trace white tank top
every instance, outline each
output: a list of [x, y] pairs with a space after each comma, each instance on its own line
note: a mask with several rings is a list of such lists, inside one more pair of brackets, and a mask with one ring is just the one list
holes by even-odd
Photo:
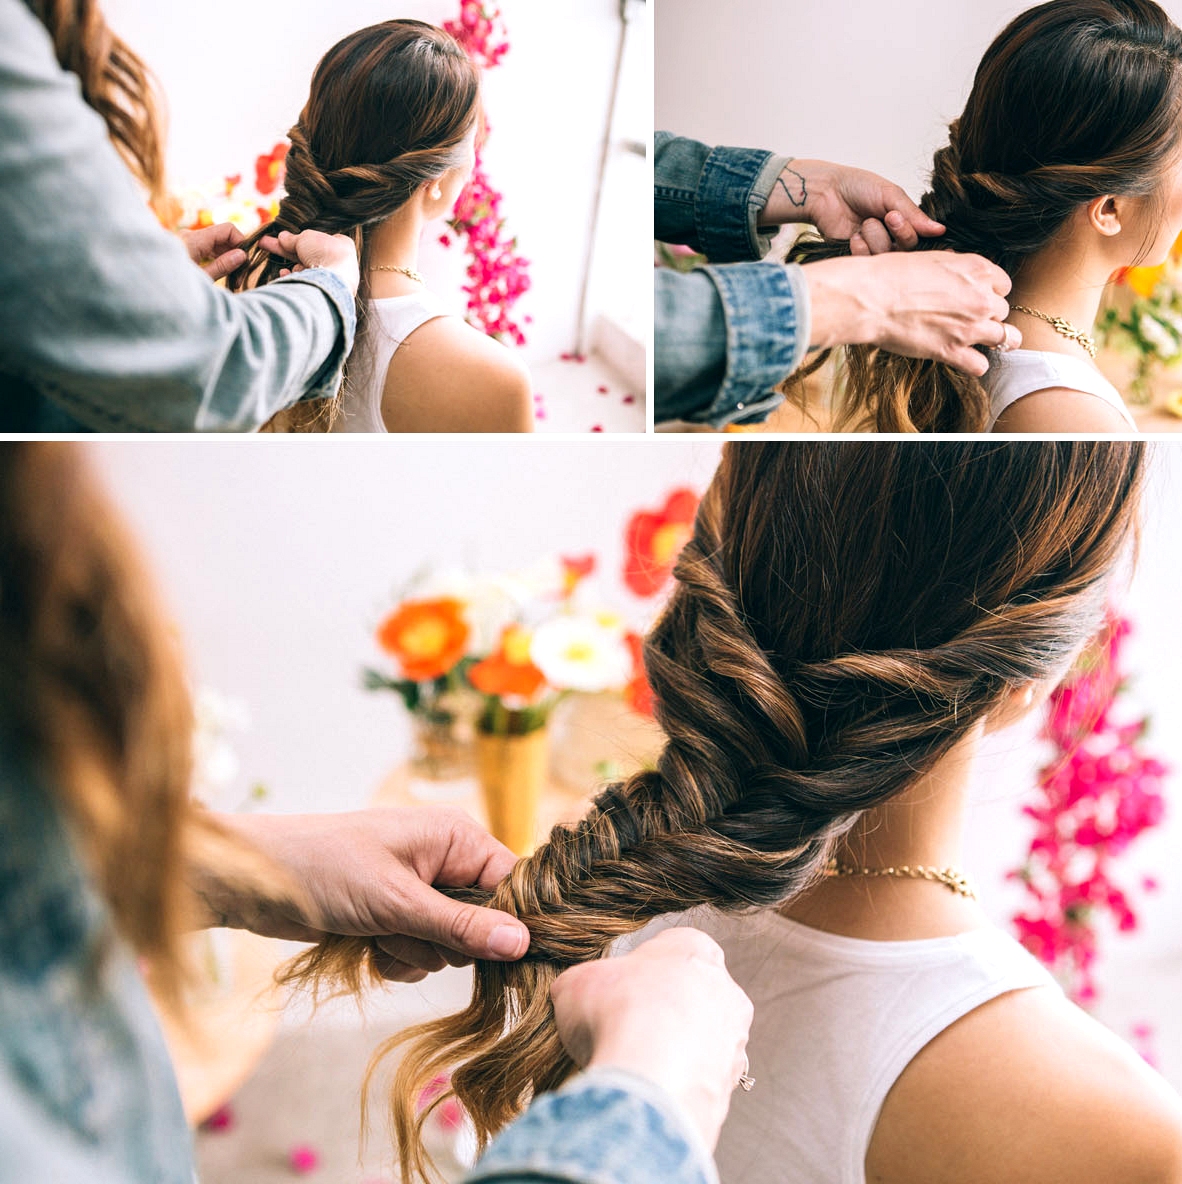
[[755, 1011], [748, 1052], [755, 1089], [735, 1093], [716, 1153], [722, 1184], [865, 1184], [864, 1161], [883, 1101], [894, 1082], [921, 1049], [956, 1020], [995, 997], [1014, 990], [1039, 986], [1058, 988], [1048, 971], [1014, 939], [993, 926], [946, 938], [906, 941], [870, 941], [829, 934], [766, 912], [737, 917], [695, 912], [682, 919], [711, 934], [725, 950], [727, 969], [752, 999]]
[[1136, 424], [1117, 388], [1083, 360], [1052, 352], [1019, 349], [1005, 352], [989, 350], [989, 368], [982, 381], [990, 400], [990, 417], [987, 430], [991, 430], [1003, 412], [1021, 398], [1037, 391], [1057, 387], [1066, 388], [1100, 398], [1119, 411], [1131, 431], [1138, 431]]
[[342, 396], [341, 408], [331, 430], [335, 432], [386, 433], [381, 413], [382, 397], [389, 365], [397, 349], [413, 331], [428, 321], [443, 316], [452, 315], [451, 311], [439, 297], [425, 290], [407, 295], [368, 300], [363, 325], [349, 360], [348, 382]]

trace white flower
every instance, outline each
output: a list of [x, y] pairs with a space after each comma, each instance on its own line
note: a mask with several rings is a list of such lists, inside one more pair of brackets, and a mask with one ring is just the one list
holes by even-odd
[[224, 695], [207, 687], [202, 687], [196, 692], [194, 707], [195, 724], [193, 736], [193, 792], [203, 800], [212, 801], [227, 791], [239, 775], [239, 761], [229, 734], [248, 731], [251, 723], [249, 707], [243, 699]]
[[559, 689], [594, 693], [624, 686], [631, 676], [631, 656], [620, 629], [605, 624], [593, 617], [575, 616], [560, 616], [541, 624], [534, 630], [529, 656], [551, 685]]
[[1179, 343], [1163, 323], [1152, 314], [1144, 313], [1138, 318], [1138, 329], [1143, 339], [1158, 356], [1165, 359], [1175, 356], [1179, 350]]

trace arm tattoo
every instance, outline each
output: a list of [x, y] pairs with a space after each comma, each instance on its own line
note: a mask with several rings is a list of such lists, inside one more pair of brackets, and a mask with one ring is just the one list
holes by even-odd
[[[806, 204], [808, 197], [807, 186], [804, 176], [795, 170], [785, 167], [781, 174], [774, 184], [782, 188], [790, 204], [795, 208], [801, 208]], [[798, 189], [794, 184], [791, 190], [784, 179], [785, 174], [790, 174], [799, 181], [798, 193], [794, 193], [792, 189]], [[788, 158], [789, 163], [795, 158]]]

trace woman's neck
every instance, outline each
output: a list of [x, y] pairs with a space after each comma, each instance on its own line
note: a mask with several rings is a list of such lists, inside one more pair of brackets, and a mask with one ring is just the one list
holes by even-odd
[[[1053, 317], [1062, 318], [1084, 333], [1090, 333], [1097, 317], [1102, 296], [1112, 270], [1112, 263], [1095, 251], [1057, 240], [1026, 261], [1018, 271], [1011, 291], [1007, 298], [1012, 310], [1015, 305], [1023, 305]], [[1073, 356], [1092, 364], [1091, 359], [1081, 345], [1059, 334], [1051, 325], [1027, 314], [1011, 312], [1009, 321], [1022, 331], [1024, 348]]]
[[[419, 249], [424, 223], [421, 213], [409, 203], [368, 233], [366, 267], [404, 268], [417, 271]], [[369, 295], [374, 298], [404, 295], [423, 290], [422, 284], [401, 272], [389, 270], [369, 270], [367, 275]]]
[[[836, 853], [839, 864], [863, 868], [914, 866], [961, 869], [961, 848], [971, 771], [984, 727], [979, 725], [909, 788], [885, 804], [865, 813], [840, 843]], [[871, 940], [900, 940], [947, 935], [986, 925], [988, 920], [976, 902], [955, 894], [939, 882], [889, 877], [850, 876], [825, 878], [781, 909], [784, 916], [815, 928]]]

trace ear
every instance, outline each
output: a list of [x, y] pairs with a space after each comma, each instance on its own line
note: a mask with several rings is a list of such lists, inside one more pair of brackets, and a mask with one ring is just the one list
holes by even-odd
[[1046, 698], [1054, 683], [1047, 684], [1031, 682], [1014, 688], [1003, 698], [986, 719], [985, 730], [987, 734], [1003, 730], [1027, 715], [1036, 705], [1040, 705]]
[[1087, 221], [1091, 227], [1106, 237], [1113, 237], [1119, 234], [1122, 228], [1122, 199], [1111, 194], [1093, 199], [1085, 208]]

